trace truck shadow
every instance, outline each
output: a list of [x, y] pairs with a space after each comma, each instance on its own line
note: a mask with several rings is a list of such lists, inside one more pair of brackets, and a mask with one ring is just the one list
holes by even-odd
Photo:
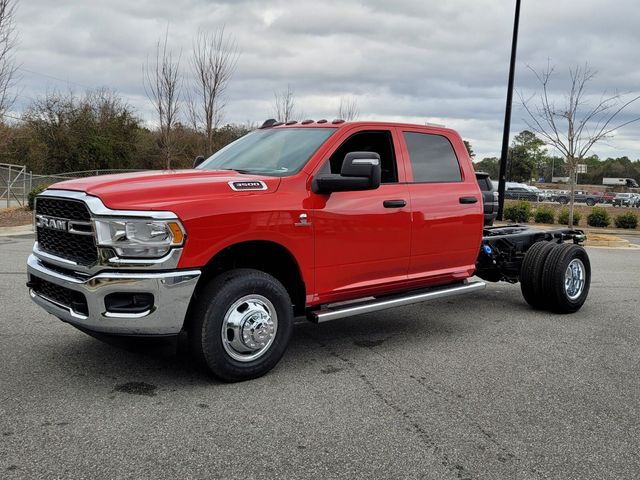
[[[277, 368], [284, 375], [294, 375], [298, 366], [312, 358], [323, 364], [332, 359], [332, 351], [339, 350], [340, 354], [347, 357], [362, 355], [364, 349], [373, 349], [384, 344], [384, 348], [409, 348], [414, 345], [427, 349], [434, 343], [453, 341], [463, 336], [472, 335], [474, 330], [492, 321], [490, 314], [480, 315], [475, 314], [472, 318], [462, 318], [461, 311], [467, 311], [453, 300], [439, 300], [432, 303], [383, 311], [316, 325], [305, 321], [297, 321], [288, 351]], [[74, 336], [75, 342], [68, 337], [62, 343], [51, 346], [47, 361], [56, 363], [56, 367], [66, 371], [71, 376], [87, 378], [96, 377], [105, 377], [111, 380], [168, 384], [177, 387], [220, 384], [190, 357], [186, 335], [170, 338], [144, 338], [91, 335], [96, 338]], [[468, 312], [491, 308], [492, 301], [481, 294], [472, 294], [467, 299], [474, 307], [468, 306]]]

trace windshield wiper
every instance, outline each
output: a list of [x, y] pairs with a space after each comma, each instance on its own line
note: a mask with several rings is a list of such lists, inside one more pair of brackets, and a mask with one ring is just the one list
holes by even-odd
[[248, 169], [226, 168], [217, 168], [217, 170], [226, 171], [232, 171], [237, 172], [242, 174], [246, 174], [267, 173], [265, 174], [274, 173], [281, 173], [288, 172], [288, 169], [284, 167], [279, 168], [256, 168]]
[[250, 170], [243, 169], [229, 168], [218, 168], [215, 170], [226, 171], [231, 171], [236, 172], [242, 174], [250, 174], [253, 172]]

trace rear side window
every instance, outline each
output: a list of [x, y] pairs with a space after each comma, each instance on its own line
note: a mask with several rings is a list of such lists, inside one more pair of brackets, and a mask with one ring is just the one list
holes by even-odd
[[461, 174], [457, 158], [450, 142], [446, 137], [439, 135], [410, 132], [404, 132], [404, 138], [408, 149], [413, 175], [414, 182], [427, 182], [431, 183], [442, 182], [458, 182], [462, 180]]
[[491, 191], [492, 189], [489, 178], [487, 177], [477, 177], [477, 179], [479, 186], [482, 191]]

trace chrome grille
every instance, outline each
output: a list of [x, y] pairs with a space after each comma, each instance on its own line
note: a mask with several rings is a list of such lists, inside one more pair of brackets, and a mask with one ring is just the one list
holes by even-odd
[[[94, 234], [74, 233], [67, 231], [48, 228], [41, 226], [37, 226], [36, 230], [38, 246], [44, 252], [84, 265], [94, 264], [99, 259]], [[61, 198], [39, 197], [36, 202], [36, 215], [42, 215], [59, 219], [81, 222], [89, 222], [92, 214], [83, 202]]]

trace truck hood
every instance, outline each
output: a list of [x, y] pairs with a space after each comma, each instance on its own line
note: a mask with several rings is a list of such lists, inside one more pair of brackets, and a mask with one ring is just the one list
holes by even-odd
[[281, 181], [280, 177], [271, 177], [220, 170], [191, 170], [153, 171], [97, 176], [65, 181], [51, 185], [50, 189], [81, 191], [100, 198], [108, 208], [122, 210], [171, 210], [173, 205], [205, 200], [209, 201], [214, 197], [223, 197], [227, 198], [239, 196], [271, 194], [276, 191]]

